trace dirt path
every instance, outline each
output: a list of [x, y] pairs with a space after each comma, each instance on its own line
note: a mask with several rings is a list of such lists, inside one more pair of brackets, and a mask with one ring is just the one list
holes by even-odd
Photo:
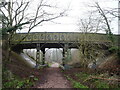
[[44, 71], [42, 76], [43, 76], [41, 80], [39, 81], [35, 87], [38, 88], [71, 88], [71, 86], [69, 82], [63, 75], [60, 69], [61, 68], [56, 68], [50, 67], [52, 68], [46, 68]]

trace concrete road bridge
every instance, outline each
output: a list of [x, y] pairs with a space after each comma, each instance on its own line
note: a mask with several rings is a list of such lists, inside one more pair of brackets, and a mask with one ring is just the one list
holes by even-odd
[[[76, 32], [34, 32], [32, 33], [28, 33], [30, 34], [24, 33], [18, 33], [14, 35], [12, 40], [13, 50], [18, 51], [24, 49], [29, 49], [36, 48], [37, 50], [37, 56], [35, 57], [39, 58], [39, 51], [41, 50], [43, 53], [44, 58], [46, 56], [44, 56], [45, 54], [45, 48], [63, 48], [63, 57], [65, 56], [65, 52], [67, 52], [67, 49], [74, 48], [78, 48], [78, 46], [82, 41], [86, 41], [88, 43], [99, 44], [104, 46], [109, 45], [107, 46], [111, 45], [111, 41], [109, 40], [107, 35], [103, 34], [87, 33], [88, 34]], [[114, 37], [116, 41], [117, 44], [118, 38], [120, 41], [120, 35], [114, 35]], [[26, 38], [23, 40], [22, 40], [25, 36]], [[43, 60], [43, 65], [44, 63], [44, 59]]]

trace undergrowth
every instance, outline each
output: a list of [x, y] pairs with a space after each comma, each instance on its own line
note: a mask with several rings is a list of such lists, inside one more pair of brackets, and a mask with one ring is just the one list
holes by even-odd
[[8, 88], [29, 88], [33, 86], [36, 80], [37, 82], [38, 78], [34, 76], [32, 77], [22, 78], [13, 74], [10, 70], [4, 69], [2, 75], [2, 83], [3, 81], [2, 86], [3, 89]]
[[17, 78], [12, 79], [14, 80], [10, 80], [6, 82], [4, 82], [3, 87], [4, 88], [27, 88], [33, 85], [33, 82], [30, 82], [29, 79], [21, 80], [20, 80]]
[[93, 74], [95, 73], [91, 74], [83, 72], [79, 72], [81, 73], [66, 74], [65, 75], [65, 76], [72, 84], [74, 88], [119, 88], [120, 90], [120, 86], [115, 83], [114, 82], [111, 86], [110, 82], [109, 84], [108, 81], [103, 80], [99, 79], [95, 78], [97, 79], [93, 78], [90, 78], [94, 76], [95, 77], [100, 77], [100, 74]]
[[67, 79], [72, 82], [73, 87], [76, 88], [88, 88], [88, 87], [82, 84], [81, 83], [74, 80], [68, 76], [66, 74]]

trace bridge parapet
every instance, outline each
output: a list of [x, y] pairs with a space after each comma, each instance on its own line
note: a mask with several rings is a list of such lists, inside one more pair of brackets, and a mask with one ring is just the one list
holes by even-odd
[[[27, 37], [20, 43], [24, 43], [22, 44], [27, 43], [39, 43], [37, 42], [42, 43], [47, 43], [45, 42], [50, 43], [71, 43], [75, 42], [78, 43], [83, 40], [87, 41], [100, 42], [105, 42], [110, 43], [110, 41], [107, 36], [108, 35], [102, 34], [96, 34], [92, 33], [91, 35], [91, 33], [87, 34], [85, 34], [77, 32], [41, 32], [37, 33], [29, 33]], [[22, 40], [22, 38], [26, 36], [28, 34], [26, 33], [18, 33], [20, 34], [15, 34], [12, 41], [13, 44], [18, 42]]]

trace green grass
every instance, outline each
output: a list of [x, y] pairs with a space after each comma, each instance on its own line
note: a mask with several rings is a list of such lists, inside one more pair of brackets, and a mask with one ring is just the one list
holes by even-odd
[[[107, 83], [97, 79], [93, 79], [90, 81], [92, 85], [93, 83], [96, 87], [97, 88], [109, 88], [109, 85]], [[90, 75], [82, 72], [80, 73], [76, 73], [75, 76], [79, 78], [78, 79], [84, 80], [83, 81], [83, 82], [88, 78], [92, 75]]]
[[3, 88], [27, 88], [33, 85], [34, 83], [30, 81], [28, 80], [30, 79], [20, 80], [16, 78], [14, 79], [3, 83]]
[[[2, 87], [5, 88], [30, 88], [33, 84], [34, 86], [34, 82], [38, 80], [38, 79], [39, 78], [35, 77], [32, 79], [28, 77], [29, 78], [22, 78], [18, 76], [11, 74], [13, 75], [9, 75], [5, 69], [3, 73], [4, 74], [3, 77], [2, 81], [3, 79]], [[10, 78], [5, 78], [8, 76]]]
[[[71, 82], [74, 88], [91, 88], [92, 87], [93, 88], [119, 88], [118, 84], [117, 87], [115, 84], [113, 85], [108, 84], [108, 83], [103, 80], [97, 79], [92, 79], [91, 76], [95, 76], [100, 77], [100, 75], [90, 74], [88, 74], [84, 72], [79, 72], [81, 73], [77, 73], [73, 74], [77, 77], [75, 78], [79, 78], [76, 80], [74, 79], [68, 75], [65, 75], [67, 79]], [[86, 83], [90, 85], [90, 87], [89, 87], [85, 85], [87, 84]], [[78, 82], [79, 81], [81, 82]]]
[[71, 81], [74, 88], [88, 88], [88, 87], [84, 85], [79, 82], [76, 81], [69, 77], [70, 76], [65, 75], [68, 80]]
[[74, 75], [82, 80], [84, 80], [90, 76], [91, 75], [89, 75], [85, 73], [84, 73], [80, 72], [82, 73], [77, 73]]
[[73, 81], [73, 87], [76, 88], [88, 88], [88, 87], [84, 85], [79, 82]]
[[97, 89], [98, 88], [109, 88], [109, 85], [107, 83], [100, 80], [96, 80], [94, 83]]

